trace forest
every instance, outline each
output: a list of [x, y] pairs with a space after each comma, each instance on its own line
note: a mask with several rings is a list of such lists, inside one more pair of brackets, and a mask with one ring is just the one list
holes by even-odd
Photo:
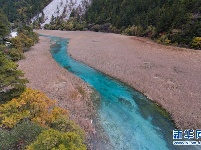
[[42, 11], [44, 7], [52, 1], [53, 0], [20, 0], [16, 1], [10, 0], [0, 0], [0, 5], [2, 10], [6, 15], [7, 16], [9, 21], [13, 23], [19, 21], [25, 23], [30, 23], [31, 19], [36, 15]]
[[[46, 29], [59, 30], [88, 30], [106, 32], [111, 32], [137, 36], [148, 37], [156, 41], [156, 42], [168, 45], [172, 45], [197, 49], [201, 49], [201, 0], [176, 0], [178, 1], [170, 0], [121, 0], [92, 0], [91, 6], [88, 6], [86, 13], [83, 15], [79, 15], [75, 9], [71, 14], [71, 18], [67, 21], [60, 17], [54, 18], [56, 17], [52, 16], [52, 20], [50, 24], [47, 24], [43, 27]], [[35, 15], [39, 14], [46, 5], [52, 1], [50, 0], [26, 0], [28, 1], [22, 0], [17, 1], [7, 0], [0, 0], [0, 4], [4, 13], [8, 16], [8, 20], [11, 22], [22, 22], [27, 24], [31, 24], [31, 20]], [[43, 17], [32, 24], [36, 28], [41, 28], [39, 23], [43, 21]]]
[[149, 37], [155, 39], [158, 43], [170, 44], [187, 47], [197, 48], [201, 48], [201, 0], [139, 0], [94, 0], [85, 15], [87, 23], [102, 25], [108, 23], [109, 23], [113, 26], [119, 30], [129, 35], [133, 35]]
[[201, 0], [137, 0], [93, 0], [91, 4], [87, 9], [85, 15], [80, 16], [75, 10], [70, 14], [71, 18], [67, 21], [62, 20], [64, 19], [58, 17], [56, 18], [52, 17], [52, 20], [50, 24], [45, 25], [45, 29], [60, 30], [90, 30], [95, 31], [119, 33], [133, 36], [137, 36], [148, 37], [156, 41], [156, 42], [164, 44], [197, 49], [201, 49]]
[[25, 84], [29, 82], [24, 76], [24, 73], [18, 69], [17, 61], [24, 58], [24, 52], [28, 51], [33, 45], [39, 41], [38, 34], [34, 33], [32, 28], [22, 23], [17, 28], [17, 36], [12, 38], [9, 37], [11, 25], [6, 16], [1, 10], [0, 13], [0, 140], [0, 150], [21, 150], [25, 149], [29, 150], [48, 149], [63, 149], [70, 150], [74, 149], [79, 150], [86, 150], [86, 144], [84, 143], [85, 137], [85, 132], [74, 122], [70, 118], [68, 111], [58, 106], [55, 100], [50, 99], [43, 93], [39, 91], [28, 88]]

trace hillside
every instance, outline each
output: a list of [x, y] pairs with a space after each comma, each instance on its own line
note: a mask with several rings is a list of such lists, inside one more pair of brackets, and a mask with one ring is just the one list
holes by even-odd
[[51, 2], [51, 0], [20, 0], [16, 1], [10, 0], [0, 0], [0, 4], [1, 8], [5, 14], [6, 14], [10, 22], [18, 21], [27, 22], [25, 23], [30, 22], [31, 18], [32, 18], [37, 14], [42, 11], [45, 6]]
[[[148, 37], [153, 39], [159, 43], [162, 43], [168, 45], [172, 45], [197, 49], [201, 49], [201, 0], [176, 0], [178, 1], [170, 0], [145, 0], [141, 1], [135, 0], [109, 0], [66, 0], [68, 1], [63, 0], [57, 1], [58, 0], [53, 0], [50, 4], [46, 6], [40, 14], [35, 16], [32, 20], [35, 28], [42, 28], [54, 30], [91, 30], [95, 31], [121, 33], [128, 35]], [[70, 16], [72, 18], [68, 20]]]
[[88, 23], [101, 24], [110, 23], [121, 32], [123, 32], [129, 35], [146, 36], [156, 39], [158, 42], [166, 44], [172, 44], [180, 46], [197, 48], [201, 48], [201, 39], [195, 37], [201, 37], [201, 0], [156, 0], [145, 0], [141, 1], [137, 0], [112, 0], [110, 1], [106, 0], [102, 0], [96, 1], [94, 0], [85, 15], [85, 17]]
[[41, 24], [42, 28], [45, 24], [49, 24], [53, 18], [59, 17], [59, 18], [63, 20], [67, 20], [69, 17], [72, 11], [75, 11], [81, 15], [86, 11], [86, 7], [89, 5], [90, 1], [90, 0], [59, 0], [54, 0], [46, 6], [40, 14], [35, 16], [32, 20], [33, 22], [37, 23], [37, 22]]
[[[201, 49], [201, 0], [176, 0], [178, 1], [170, 0], [145, 0], [141, 1], [135, 0], [123, 0], [125, 1], [117, 0], [64, 0], [26, 0], [13, 1], [11, 0], [0, 0], [0, 4], [4, 13], [7, 15], [10, 22], [20, 21], [27, 24], [33, 23], [34, 28], [41, 28], [57, 30], [89, 30], [107, 32], [121, 33], [129, 35], [149, 37], [160, 43], [197, 49]], [[68, 21], [69, 17], [75, 18]]]

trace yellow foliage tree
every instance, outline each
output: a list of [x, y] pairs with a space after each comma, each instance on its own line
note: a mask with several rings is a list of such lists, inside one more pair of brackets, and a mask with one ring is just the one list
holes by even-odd
[[28, 89], [26, 89], [26, 90], [20, 97], [16, 99], [16, 98], [13, 99], [7, 103], [0, 106], [0, 127], [7, 128], [11, 128], [24, 119], [28, 119], [37, 123], [40, 125], [44, 126], [48, 126], [49, 125], [62, 115], [68, 116], [68, 112], [65, 110], [61, 108], [56, 106], [56, 102], [47, 97], [45, 94], [36, 90]]
[[83, 144], [83, 140], [81, 139], [79, 135], [73, 132], [60, 132], [58, 131], [53, 129], [49, 129], [44, 131], [40, 134], [35, 142], [34, 142], [29, 146], [28, 146], [27, 150], [86, 150], [86, 146]]
[[17, 49], [21, 52], [23, 52], [23, 45], [20, 38], [18, 36], [14, 38], [11, 38], [10, 41], [11, 42], [13, 47]]
[[201, 49], [201, 37], [194, 37], [191, 43], [191, 47], [194, 48]]

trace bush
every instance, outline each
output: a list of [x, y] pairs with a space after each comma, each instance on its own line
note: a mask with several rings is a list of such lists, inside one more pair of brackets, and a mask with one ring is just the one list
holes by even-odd
[[84, 140], [84, 131], [72, 121], [66, 116], [61, 116], [59, 117], [51, 123], [50, 127], [61, 132], [73, 132], [77, 134]]
[[11, 60], [13, 61], [17, 61], [23, 58], [24, 58], [23, 52], [22, 51], [15, 48], [11, 48], [10, 50], [9, 48], [7, 55], [10, 56]]
[[10, 132], [6, 130], [0, 129], [0, 140], [1, 138], [0, 143], [0, 148], [1, 150], [5, 150], [12, 149], [12, 146], [13, 148], [15, 144], [14, 144], [16, 140], [16, 136], [15, 138], [11, 133], [10, 135]]
[[101, 30], [101, 25], [96, 24], [96, 25], [93, 26], [89, 29], [96, 32], [102, 31]]
[[27, 149], [30, 150], [86, 150], [86, 146], [83, 144], [83, 140], [80, 137], [80, 136], [75, 133], [71, 132], [69, 132], [63, 133], [53, 129], [49, 129], [42, 132], [38, 137], [36, 141], [29, 146], [28, 147]]
[[78, 22], [75, 26], [75, 30], [83, 30], [83, 25], [79, 23]]
[[141, 36], [143, 33], [143, 28], [140, 26], [133, 26], [129, 29], [131, 30], [131, 35], [134, 36]]
[[140, 26], [133, 26], [129, 27], [123, 30], [122, 33], [126, 35], [135, 36], [139, 36], [143, 35], [143, 28]]
[[0, 52], [6, 52], [4, 51], [8, 48], [3, 44], [0, 44]]
[[45, 29], [49, 30], [51, 25], [49, 24], [45, 24], [44, 26], [44, 30]]
[[145, 36], [152, 38], [156, 36], [156, 28], [154, 26], [150, 25], [151, 26], [148, 26], [144, 33], [144, 37]]
[[23, 51], [27, 51], [30, 47], [34, 45], [34, 42], [32, 38], [23, 33], [19, 33], [18, 36], [20, 38], [21, 44], [22, 42]]
[[23, 44], [20, 37], [18, 36], [14, 38], [12, 38], [10, 39], [11, 45], [12, 47], [17, 49], [21, 51], [23, 51]]
[[171, 43], [171, 40], [168, 39], [168, 35], [166, 34], [164, 34], [160, 36], [157, 40], [158, 43], [166, 44], [167, 45]]
[[61, 108], [56, 106], [54, 101], [50, 99], [44, 94], [41, 92], [35, 90], [27, 89], [26, 90], [26, 91], [20, 95], [20, 97], [16, 99], [16, 98], [13, 99], [7, 103], [0, 106], [0, 126], [4, 128], [11, 128], [17, 124], [22, 120], [24, 119], [28, 119], [32, 121], [37, 123], [42, 126], [48, 126], [61, 115], [67, 115], [67, 111]]
[[26, 29], [19, 29], [18, 32], [18, 36], [14, 38], [12, 38], [9, 40], [11, 43], [11, 47], [15, 48], [23, 52], [27, 51], [28, 49], [29, 51], [29, 48], [39, 41], [39, 37], [38, 34], [33, 32], [31, 28], [27, 27], [23, 27]]
[[192, 48], [201, 49], [201, 37], [194, 37], [191, 43], [191, 46]]
[[[0, 126], [2, 130], [0, 130], [0, 139], [5, 139], [0, 142], [0, 150], [2, 146], [5, 150], [10, 149], [25, 149], [26, 145], [30, 145], [28, 149], [32, 150], [43, 149], [54, 149], [56, 150], [61, 149], [74, 150], [72, 149], [78, 150], [82, 150], [87, 149], [83, 143], [84, 137], [84, 131], [72, 121], [69, 118], [67, 111], [61, 108], [56, 106], [56, 102], [50, 99], [44, 94], [35, 90], [27, 89], [19, 98], [15, 98], [5, 104], [0, 105]], [[47, 127], [49, 130], [46, 132], [41, 133], [42, 130], [45, 130]], [[4, 129], [12, 129], [9, 131]], [[50, 130], [49, 128], [54, 128]], [[32, 144], [30, 143], [36, 141]]]
[[35, 141], [38, 136], [45, 128], [43, 128], [34, 123], [33, 123], [29, 121], [24, 121], [20, 124], [17, 124], [13, 129], [9, 131], [7, 130], [0, 129], [0, 149], [3, 150], [14, 149], [12, 150], [21, 149], [25, 149], [26, 146], [31, 144], [34, 140]]

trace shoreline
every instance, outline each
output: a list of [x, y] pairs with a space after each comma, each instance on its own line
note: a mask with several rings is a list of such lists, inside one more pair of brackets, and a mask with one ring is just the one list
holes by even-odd
[[199, 115], [201, 112], [199, 106], [201, 106], [201, 71], [199, 68], [201, 61], [201, 52], [196, 50], [181, 48], [170, 46], [160, 45], [144, 38], [136, 37], [132, 37], [121, 35], [106, 33], [99, 33], [86, 31], [82, 32], [78, 31], [74, 32], [64, 31], [58, 31], [38, 30], [37, 32], [48, 35], [53, 35], [69, 39], [68, 50], [69, 54], [74, 58], [102, 72], [127, 84], [143, 94], [163, 108], [170, 114], [175, 123], [178, 128], [201, 128], [201, 116]]
[[122, 84], [127, 86], [133, 89], [139, 93], [143, 95], [149, 100], [156, 105], [163, 111], [165, 111], [165, 116], [168, 115], [168, 117], [167, 117], [170, 121], [171, 122], [173, 123], [176, 128], [177, 126], [175, 122], [172, 118], [171, 114], [164, 108], [163, 107], [160, 103], [158, 103], [146, 95], [146, 93], [143, 93], [134, 87], [130, 84], [125, 82], [118, 78], [112, 76], [106, 73], [102, 72], [101, 71], [94, 68], [88, 64], [85, 64], [87, 63], [81, 61], [74, 58], [72, 59], [75, 59], [76, 61], [80, 61], [79, 62], [89, 66], [90, 67], [99, 72], [107, 76], [108, 76], [113, 79], [116, 80]]
[[[85, 131], [86, 135], [86, 142], [89, 147], [93, 147], [93, 142], [92, 138], [94, 137], [95, 129], [95, 125], [92, 121], [96, 115], [96, 111], [92, 101], [91, 96], [94, 92], [92, 88], [87, 84], [80, 79], [57, 64], [57, 63], [52, 57], [50, 51], [51, 42], [48, 38], [40, 36], [39, 44], [37, 43], [28, 51], [24, 54], [25, 58], [17, 62], [18, 66], [18, 69], [22, 70], [25, 74], [25, 78], [29, 80], [27, 87], [38, 90], [46, 94], [48, 97], [57, 101], [58, 106], [68, 110], [70, 118], [74, 121]], [[99, 139], [94, 139], [97, 140]]]

